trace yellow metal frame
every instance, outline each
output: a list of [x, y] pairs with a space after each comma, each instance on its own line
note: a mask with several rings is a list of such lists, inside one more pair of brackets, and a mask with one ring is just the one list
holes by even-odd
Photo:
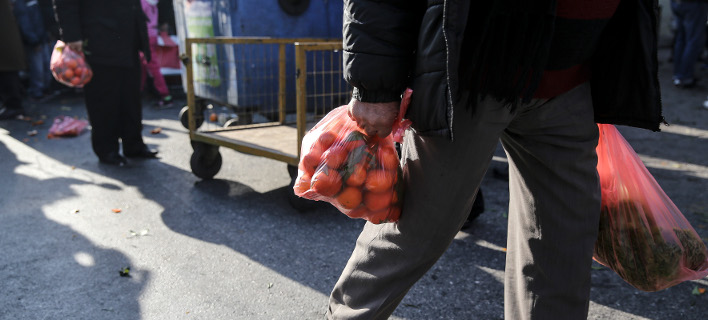
[[[306, 52], [317, 50], [342, 50], [341, 39], [297, 38], [290, 39], [259, 37], [215, 37], [213, 38], [187, 38], [185, 42], [185, 53], [183, 60], [186, 67], [187, 100], [188, 110], [188, 126], [190, 139], [194, 141], [231, 148], [240, 152], [269, 158], [297, 166], [299, 159], [302, 140], [308, 129], [306, 113], [307, 107], [307, 74], [306, 70], [307, 62]], [[195, 114], [196, 106], [196, 98], [194, 88], [194, 71], [192, 57], [192, 44], [222, 44], [226, 45], [245, 44], [278, 44], [278, 112], [279, 116], [278, 121], [258, 124], [234, 126], [217, 130], [197, 131]], [[286, 91], [286, 45], [295, 45], [296, 85], [296, 122], [294, 130], [289, 129], [293, 126], [286, 124]], [[246, 139], [241, 139], [239, 135], [244, 130], [260, 130], [265, 131], [261, 135], [277, 134], [286, 135], [285, 137], [269, 137], [273, 139], [297, 140], [291, 142], [297, 147], [296, 152], [286, 152]], [[294, 136], [290, 136], [290, 131], [294, 131]]]

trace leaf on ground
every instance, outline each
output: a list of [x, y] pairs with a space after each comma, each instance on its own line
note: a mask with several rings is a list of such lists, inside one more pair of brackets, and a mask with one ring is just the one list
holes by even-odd
[[701, 295], [705, 293], [707, 289], [696, 286], [694, 286], [693, 291], [692, 289], [692, 294], [695, 295]]
[[119, 275], [122, 277], [130, 277], [130, 267], [125, 267], [120, 270], [119, 271]]
[[79, 209], [74, 209], [70, 212], [74, 214], [75, 214], [79, 213]]
[[150, 131], [152, 135], [153, 134], [157, 134], [161, 133], [162, 129], [163, 128], [157, 127], [155, 128]]
[[271, 289], [273, 287], [273, 283], [269, 283], [268, 285], [268, 289]]
[[30, 136], [35, 136], [39, 133], [38, 132], [37, 130], [30, 130], [32, 131], [28, 131], [27, 134]]
[[507, 252], [507, 248], [503, 248], [501, 249], [503, 252]]
[[44, 121], [42, 120], [38, 120], [31, 123], [32, 126], [36, 126], [44, 124]]
[[122, 212], [123, 211], [119, 208], [115, 208], [111, 210], [113, 211], [111, 212], [118, 213]]

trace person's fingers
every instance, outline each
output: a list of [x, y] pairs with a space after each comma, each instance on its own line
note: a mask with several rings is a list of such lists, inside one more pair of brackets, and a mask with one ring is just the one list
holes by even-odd
[[349, 117], [351, 120], [356, 122], [356, 120], [353, 115], [352, 112], [351, 106], [347, 108], [347, 113]]

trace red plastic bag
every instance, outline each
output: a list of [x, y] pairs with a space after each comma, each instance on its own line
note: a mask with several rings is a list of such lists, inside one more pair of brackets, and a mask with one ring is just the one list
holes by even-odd
[[59, 82], [70, 87], [81, 88], [90, 81], [93, 75], [91, 68], [86, 62], [83, 52], [78, 53], [72, 50], [61, 41], [57, 41], [51, 56], [50, 63], [50, 68], [55, 79]]
[[593, 259], [610, 268], [631, 285], [643, 291], [658, 291], [688, 280], [700, 279], [708, 275], [708, 250], [699, 236], [679, 210], [663, 191], [631, 147], [613, 125], [599, 124], [600, 136], [597, 148], [598, 162], [597, 168], [600, 179], [602, 194], [602, 209], [598, 239], [595, 245]]
[[398, 156], [393, 141], [401, 142], [404, 131], [411, 123], [407, 120], [402, 119], [409, 102], [412, 91], [410, 89], [405, 92], [397, 120], [393, 128], [392, 134], [384, 138], [366, 136], [361, 128], [347, 115], [347, 106], [341, 106], [331, 111], [308, 132], [303, 139], [298, 174], [294, 186], [294, 191], [297, 196], [309, 199], [329, 202], [349, 217], [365, 219], [375, 224], [399, 221], [403, 193], [402, 186], [402, 172]]
[[53, 123], [49, 130], [48, 138], [63, 137], [70, 137], [77, 136], [88, 126], [88, 122], [86, 120], [82, 120], [76, 119], [72, 117], [66, 116], [59, 116], [55, 118]]

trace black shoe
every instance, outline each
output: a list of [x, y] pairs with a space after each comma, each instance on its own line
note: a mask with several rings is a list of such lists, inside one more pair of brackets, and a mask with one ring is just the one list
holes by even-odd
[[152, 159], [157, 158], [158, 151], [150, 149], [146, 146], [142, 147], [138, 152], [124, 152], [126, 157], [131, 158], [137, 158]]
[[0, 120], [17, 119], [18, 117], [23, 115], [24, 113], [21, 109], [17, 109], [4, 107], [4, 108], [0, 109]]
[[99, 156], [99, 161], [102, 163], [110, 165], [120, 166], [121, 167], [127, 165], [127, 159], [119, 154], [117, 153], [110, 153], [110, 154], [100, 157]]

